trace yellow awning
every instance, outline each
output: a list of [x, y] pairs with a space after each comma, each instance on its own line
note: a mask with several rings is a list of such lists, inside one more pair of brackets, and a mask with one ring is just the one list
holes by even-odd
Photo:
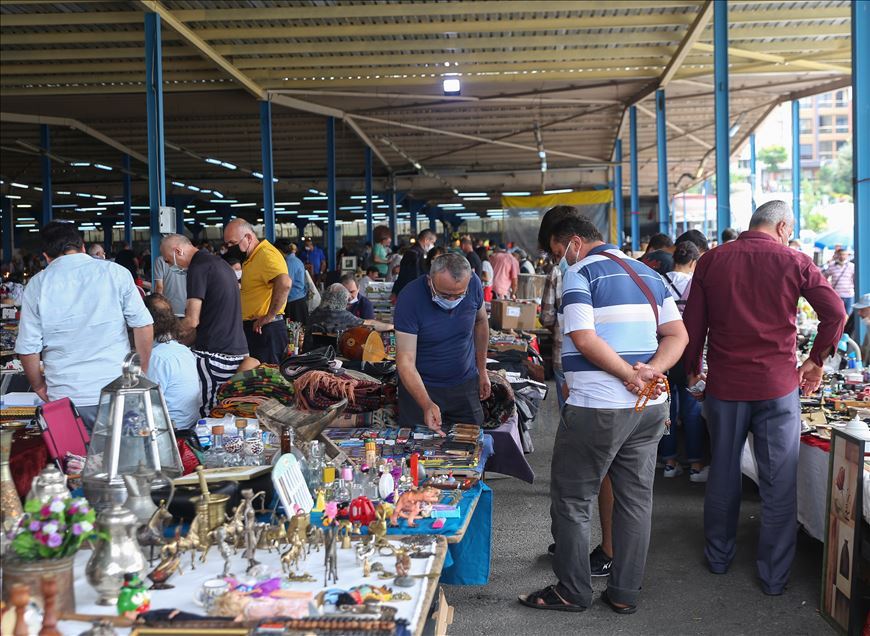
[[591, 205], [609, 203], [613, 202], [613, 192], [609, 189], [599, 190], [583, 191], [533, 196], [501, 196], [501, 207], [506, 208], [548, 208], [559, 205]]

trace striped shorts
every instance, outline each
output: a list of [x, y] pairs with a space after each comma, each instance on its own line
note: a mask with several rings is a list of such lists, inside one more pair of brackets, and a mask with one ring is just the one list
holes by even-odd
[[201, 396], [200, 417], [208, 417], [214, 405], [215, 396], [219, 388], [235, 374], [240, 364], [247, 355], [229, 355], [202, 351], [192, 350], [197, 359], [197, 367], [201, 390]]

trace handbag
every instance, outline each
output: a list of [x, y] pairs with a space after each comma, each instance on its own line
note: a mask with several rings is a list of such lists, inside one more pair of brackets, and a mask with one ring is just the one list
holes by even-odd
[[90, 439], [82, 419], [69, 397], [45, 403], [37, 408], [36, 414], [42, 433], [42, 437], [51, 458], [62, 467], [68, 452], [80, 456], [86, 456], [88, 443]]

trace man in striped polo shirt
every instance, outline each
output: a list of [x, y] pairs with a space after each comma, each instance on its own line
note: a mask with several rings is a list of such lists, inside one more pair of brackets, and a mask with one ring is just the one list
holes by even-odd
[[[556, 546], [552, 564], [559, 583], [519, 599], [522, 603], [534, 608], [583, 611], [592, 601], [589, 555], [589, 520], [603, 477], [609, 473], [614, 491], [613, 536], [614, 558], [607, 589], [600, 599], [618, 613], [634, 613], [642, 582], [649, 540], [652, 505], [652, 493], [657, 445], [666, 427], [668, 408], [663, 390], [664, 373], [679, 360], [688, 340], [676, 304], [657, 273], [603, 241], [600, 233], [589, 219], [573, 216], [558, 222], [551, 235], [551, 252], [557, 259], [564, 256], [569, 266], [562, 285], [563, 339], [562, 365], [570, 391], [556, 435], [551, 473], [551, 523]], [[638, 391], [653, 381], [656, 387], [645, 409], [635, 410]]]

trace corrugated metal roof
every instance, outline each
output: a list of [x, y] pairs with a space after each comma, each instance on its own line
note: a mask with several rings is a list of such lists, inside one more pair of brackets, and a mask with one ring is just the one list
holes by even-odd
[[[626, 105], [642, 97], [641, 105], [651, 110], [650, 88], [659, 79], [705, 3], [697, 1], [551, 2], [466, 1], [292, 2], [273, 0], [167, 0], [160, 5], [267, 95], [289, 91], [290, 98], [345, 111], [399, 176], [399, 186], [438, 201], [453, 196], [433, 173], [450, 174], [452, 180], [489, 187], [499, 180], [480, 173], [499, 172], [503, 183], [538, 168], [536, 127], [549, 154], [547, 183], [572, 185], [593, 175], [601, 182]], [[144, 151], [144, 3], [82, 2], [0, 3], [0, 81], [5, 111], [74, 117], [140, 152]], [[779, 99], [848, 80], [850, 63], [849, 6], [848, 0], [793, 2], [729, 2], [732, 121], [741, 120], [738, 144]], [[256, 102], [246, 88], [163, 21], [166, 139], [190, 153], [167, 150], [167, 170], [179, 180], [218, 184], [224, 193], [258, 198], [259, 180], [229, 174], [201, 160], [213, 155], [234, 163], [259, 166], [259, 123]], [[670, 188], [681, 189], [713, 169], [712, 31], [708, 24], [668, 86]], [[277, 106], [273, 109], [275, 161], [279, 196], [304, 190], [325, 172], [323, 118]], [[38, 164], [21, 143], [38, 146], [36, 126], [2, 123], [2, 147], [17, 149], [4, 155], [4, 176], [37, 182]], [[56, 131], [53, 147], [57, 154], [81, 160], [117, 160], [117, 151], [78, 131]], [[339, 173], [355, 177], [345, 187], [359, 188], [364, 144], [353, 129], [342, 125], [339, 143]], [[654, 119], [640, 115], [641, 192], [655, 190]], [[112, 173], [93, 174], [55, 163], [58, 184], [88, 178], [106, 188]], [[465, 101], [442, 98], [439, 81], [449, 75], [461, 77]], [[430, 177], [413, 168], [410, 161], [422, 163]]]

